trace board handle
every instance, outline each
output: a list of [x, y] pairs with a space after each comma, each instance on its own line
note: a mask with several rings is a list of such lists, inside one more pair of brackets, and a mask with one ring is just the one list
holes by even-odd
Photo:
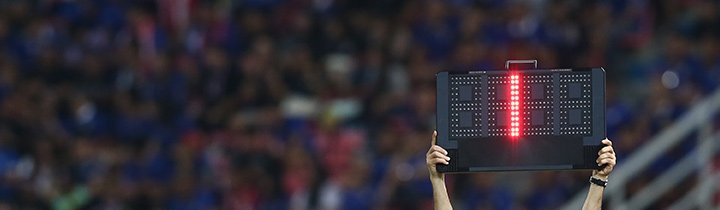
[[510, 65], [513, 64], [532, 64], [534, 65], [534, 69], [537, 69], [538, 65], [538, 64], [537, 60], [507, 60], [505, 65], [505, 69], [508, 70], [510, 70]]

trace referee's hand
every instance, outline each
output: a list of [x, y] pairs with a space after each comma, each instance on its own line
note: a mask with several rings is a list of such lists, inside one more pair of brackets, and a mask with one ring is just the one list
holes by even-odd
[[592, 172], [594, 177], [602, 179], [607, 180], [613, 169], [616, 164], [616, 156], [614, 150], [612, 146], [612, 142], [608, 139], [604, 139], [601, 143], [605, 145], [598, 153], [599, 156], [596, 162], [599, 166], [604, 166], [602, 169], [598, 170], [597, 169]]
[[434, 131], [432, 137], [430, 148], [426, 154], [426, 163], [430, 174], [430, 178], [443, 178], [443, 175], [436, 170], [436, 164], [445, 164], [445, 165], [449, 164], [450, 159], [451, 158], [447, 156], [448, 152], [440, 146], [436, 145], [437, 133], [438, 132]]

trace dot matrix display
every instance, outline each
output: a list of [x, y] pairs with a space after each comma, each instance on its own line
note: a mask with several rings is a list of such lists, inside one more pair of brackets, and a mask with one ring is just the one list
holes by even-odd
[[[511, 136], [509, 137], [528, 136], [558, 135], [592, 135], [592, 107], [591, 72], [555, 73], [559, 79], [556, 83], [553, 74], [527, 73], [513, 73], [498, 75], [487, 74], [483, 75], [451, 75], [450, 80], [450, 132], [452, 137]], [[487, 113], [487, 117], [483, 117], [483, 113]], [[557, 129], [555, 123], [560, 125]], [[557, 100], [555, 97], [557, 91]]]

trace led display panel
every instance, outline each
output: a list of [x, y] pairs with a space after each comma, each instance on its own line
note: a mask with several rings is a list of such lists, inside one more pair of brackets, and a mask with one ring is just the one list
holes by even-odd
[[437, 95], [437, 116], [436, 120], [438, 135], [437, 144], [448, 150], [451, 160], [449, 165], [438, 165], [439, 172], [455, 172], [539, 170], [588, 169], [598, 168], [595, 162], [602, 141], [606, 136], [605, 113], [605, 71], [601, 68], [576, 68], [572, 69], [547, 69], [441, 72], [436, 75]]

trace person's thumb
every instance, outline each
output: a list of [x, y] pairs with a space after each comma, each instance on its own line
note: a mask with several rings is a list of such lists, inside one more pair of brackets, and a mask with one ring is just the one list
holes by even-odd
[[437, 139], [437, 131], [433, 131], [432, 139], [431, 142], [431, 146], [434, 145], [436, 145]]

